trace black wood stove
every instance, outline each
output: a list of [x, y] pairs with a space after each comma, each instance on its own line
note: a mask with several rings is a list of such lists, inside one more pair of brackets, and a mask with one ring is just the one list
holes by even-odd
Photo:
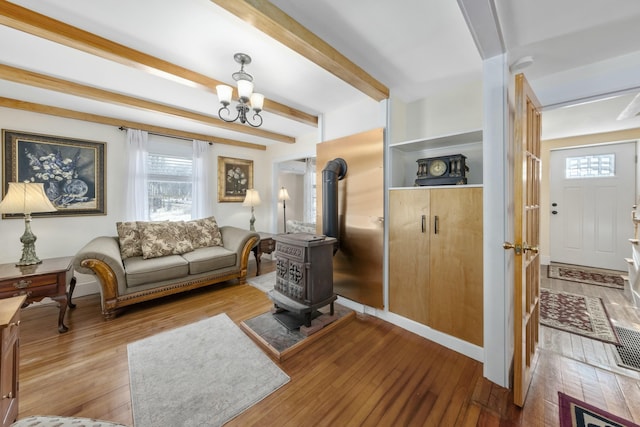
[[333, 254], [336, 238], [307, 233], [277, 234], [274, 238], [276, 242], [275, 254], [276, 262], [276, 282], [274, 288], [268, 294], [274, 303], [275, 309], [274, 316], [289, 329], [296, 329], [303, 324], [310, 328], [312, 319], [319, 314], [318, 309], [327, 305], [331, 306], [331, 316], [334, 311], [333, 304], [337, 297], [333, 291]]

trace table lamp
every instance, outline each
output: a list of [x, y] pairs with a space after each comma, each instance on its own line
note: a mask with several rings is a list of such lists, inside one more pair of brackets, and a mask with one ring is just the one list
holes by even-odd
[[278, 194], [278, 200], [283, 202], [283, 217], [284, 233], [286, 233], [286, 201], [291, 199], [286, 188], [285, 187], [281, 187]]
[[22, 256], [20, 260], [16, 265], [21, 266], [37, 264], [43, 262], [36, 256], [35, 249], [36, 236], [31, 232], [31, 214], [37, 212], [51, 212], [56, 211], [55, 206], [49, 200], [44, 191], [44, 187], [42, 183], [26, 183], [10, 182], [8, 191], [4, 198], [0, 203], [0, 213], [7, 214], [24, 214], [25, 220], [25, 231], [20, 240], [23, 245]]
[[258, 191], [254, 189], [247, 189], [246, 196], [243, 202], [243, 206], [250, 206], [251, 208], [250, 231], [255, 231], [254, 223], [255, 225], [254, 207], [261, 203], [260, 197]]

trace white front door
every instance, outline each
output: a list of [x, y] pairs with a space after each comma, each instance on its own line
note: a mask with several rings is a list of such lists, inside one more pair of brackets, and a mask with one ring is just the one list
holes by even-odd
[[627, 142], [577, 148], [552, 150], [550, 160], [550, 255], [552, 261], [557, 262], [619, 270], [627, 270], [625, 260], [630, 249], [628, 239], [633, 237], [633, 228], [631, 220], [631, 213], [635, 197], [635, 142]]

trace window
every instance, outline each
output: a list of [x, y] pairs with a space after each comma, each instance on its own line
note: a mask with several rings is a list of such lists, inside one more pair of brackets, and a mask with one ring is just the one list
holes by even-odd
[[162, 141], [157, 137], [149, 137], [149, 153], [147, 159], [147, 171], [149, 214], [149, 219], [153, 221], [176, 220], [190, 220], [192, 209], [192, 181], [193, 173], [191, 145], [183, 141], [175, 142], [168, 142], [165, 137]]
[[615, 176], [615, 154], [603, 154], [601, 155], [591, 155], [576, 157], [570, 157], [566, 158], [565, 175], [566, 179], [583, 178], [592, 178], [611, 177]]

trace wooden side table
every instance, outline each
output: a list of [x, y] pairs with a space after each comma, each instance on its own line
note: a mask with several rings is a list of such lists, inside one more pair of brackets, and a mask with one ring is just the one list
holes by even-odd
[[[70, 297], [75, 286], [72, 264], [73, 257], [61, 257], [57, 258], [44, 259], [42, 263], [28, 266], [17, 266], [13, 264], [0, 264], [0, 299], [23, 295], [27, 296], [24, 306], [41, 300], [45, 297], [49, 297], [59, 304], [58, 329], [60, 333], [68, 331], [68, 327], [64, 323], [64, 317], [68, 305], [73, 308]], [[67, 294], [67, 281], [70, 276], [70, 292]]]
[[254, 254], [256, 261], [256, 276], [259, 276], [261, 274], [260, 269], [261, 261], [261, 257], [263, 253], [270, 254], [275, 250], [275, 242], [273, 238], [273, 234], [263, 232], [259, 232], [260, 240], [256, 246], [252, 250]]

